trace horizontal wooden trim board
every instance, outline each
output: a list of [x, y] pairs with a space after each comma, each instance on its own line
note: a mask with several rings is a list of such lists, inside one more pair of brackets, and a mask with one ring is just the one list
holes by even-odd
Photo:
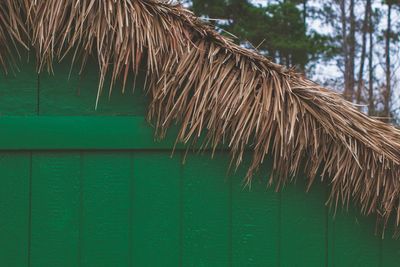
[[172, 149], [174, 144], [176, 133], [170, 133], [171, 136], [162, 141], [155, 141], [154, 136], [154, 130], [146, 121], [144, 117], [112, 116], [107, 117], [83, 116], [0, 116], [0, 150], [58, 150], [62, 149], [75, 150], [105, 150], [112, 149], [116, 150], [125, 149]]

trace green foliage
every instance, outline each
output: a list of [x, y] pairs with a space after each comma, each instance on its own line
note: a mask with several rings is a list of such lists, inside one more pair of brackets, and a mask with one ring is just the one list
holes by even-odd
[[225, 0], [194, 0], [192, 4], [192, 9], [199, 15], [206, 15], [213, 18], [219, 18], [221, 15], [224, 19], [225, 17], [225, 12], [226, 4], [227, 4]]
[[304, 0], [283, 1], [275, 4], [271, 4], [266, 7], [256, 6], [252, 4], [247, 0], [194, 0], [192, 7], [196, 14], [206, 16], [213, 19], [220, 19], [216, 25], [228, 32], [238, 37], [238, 42], [251, 48], [255, 48], [279, 63], [289, 66], [297, 66], [300, 70], [305, 70], [305, 66], [311, 62], [321, 57], [329, 57], [336, 53], [332, 46], [326, 45], [330, 43], [327, 36], [323, 36], [315, 32], [309, 32], [305, 20], [307, 13], [299, 7], [299, 4], [304, 4]]

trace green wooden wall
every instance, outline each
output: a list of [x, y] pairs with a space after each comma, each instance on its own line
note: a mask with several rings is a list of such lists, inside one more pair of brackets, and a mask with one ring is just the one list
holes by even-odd
[[80, 76], [73, 72], [68, 80], [69, 65], [65, 62], [55, 66], [55, 75], [36, 74], [32, 63], [26, 63], [16, 76], [0, 77], [0, 266], [8, 267], [17, 266], [53, 267], [72, 266], [114, 267], [125, 266], [323, 266], [400, 266], [400, 242], [390, 238], [389, 233], [384, 240], [374, 235], [374, 218], [364, 218], [350, 208], [349, 212], [339, 210], [335, 219], [324, 204], [328, 193], [326, 185], [316, 184], [307, 195], [302, 178], [278, 193], [266, 188], [265, 180], [268, 175], [268, 163], [263, 174], [255, 179], [251, 189], [243, 188], [242, 181], [246, 168], [244, 165], [236, 174], [228, 173], [229, 155], [224, 151], [219, 151], [213, 160], [207, 152], [200, 154], [190, 151], [184, 164], [185, 151], [180, 146], [171, 158], [172, 138], [164, 142], [154, 142], [151, 129], [144, 120], [147, 103], [139, 81], [133, 94], [130, 87], [122, 96], [120, 88], [115, 88], [110, 100], [106, 92], [102, 95], [98, 110], [94, 110], [98, 74], [94, 63]]

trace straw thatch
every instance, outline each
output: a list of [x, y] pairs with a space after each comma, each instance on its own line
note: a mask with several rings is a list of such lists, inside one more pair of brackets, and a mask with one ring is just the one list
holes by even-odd
[[[111, 92], [113, 83], [118, 79], [123, 80], [124, 88], [129, 73], [137, 73], [142, 64], [146, 67], [148, 83], [147, 88], [150, 98], [148, 117], [155, 125], [158, 136], [163, 137], [169, 126], [177, 121], [180, 128], [177, 140], [186, 143], [194, 143], [200, 136], [204, 136], [204, 147], [215, 149], [221, 142], [229, 147], [236, 166], [240, 165], [245, 148], [250, 148], [254, 153], [245, 181], [250, 182], [254, 173], [269, 154], [273, 159], [273, 173], [268, 182], [279, 188], [301, 171], [305, 171], [310, 186], [317, 177], [328, 182], [330, 186], [329, 204], [347, 204], [351, 199], [366, 214], [376, 214], [384, 227], [393, 214], [396, 227], [400, 222], [399, 194], [400, 188], [400, 132], [391, 126], [368, 117], [358, 111], [338, 94], [322, 87], [291, 70], [276, 64], [255, 52], [242, 48], [220, 34], [180, 6], [151, 0], [7, 0], [0, 3], [0, 44], [8, 50], [10, 41], [19, 41], [33, 46], [37, 52], [38, 69], [50, 68], [54, 59], [61, 59], [68, 52], [74, 55], [74, 61], [84, 66], [89, 56], [96, 55], [100, 68], [99, 95], [102, 91], [106, 74], [112, 77]], [[5, 65], [4, 54], [2, 50], [0, 60]]]

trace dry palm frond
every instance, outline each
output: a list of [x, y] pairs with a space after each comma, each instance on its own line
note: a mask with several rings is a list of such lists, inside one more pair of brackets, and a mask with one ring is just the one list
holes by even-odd
[[106, 73], [112, 76], [111, 92], [113, 83], [118, 79], [122, 79], [125, 85], [127, 75], [132, 72], [137, 73], [140, 65], [145, 62], [149, 82], [147, 88], [151, 100], [148, 117], [156, 126], [157, 134], [162, 137], [173, 122], [181, 123], [178, 141], [186, 143], [195, 143], [202, 134], [207, 147], [215, 149], [221, 142], [229, 146], [237, 167], [241, 163], [245, 147], [253, 150], [253, 159], [246, 178], [249, 183], [266, 156], [270, 155], [273, 159], [273, 173], [269, 182], [280, 188], [304, 168], [310, 186], [317, 176], [330, 182], [331, 190], [329, 201], [333, 205], [346, 204], [352, 199], [365, 214], [376, 214], [385, 226], [392, 214], [396, 216], [395, 224], [399, 227], [400, 219], [399, 197], [400, 183], [400, 132], [393, 127], [363, 115], [340, 96], [306, 79], [294, 71], [275, 64], [257, 53], [240, 47], [221, 35], [180, 6], [151, 0], [23, 0], [29, 32], [38, 56], [39, 68], [50, 67], [54, 58], [60, 59], [69, 51], [84, 65], [89, 55], [96, 55], [100, 68], [99, 95], [102, 90]]
[[3, 68], [5, 73], [8, 73], [8, 67], [14, 67], [17, 65], [13, 56], [18, 50], [18, 46], [23, 46], [27, 49], [26, 43], [26, 39], [27, 35], [26, 32], [25, 25], [22, 20], [22, 9], [20, 5], [20, 2], [12, 0], [4, 0], [0, 2], [0, 64]]

